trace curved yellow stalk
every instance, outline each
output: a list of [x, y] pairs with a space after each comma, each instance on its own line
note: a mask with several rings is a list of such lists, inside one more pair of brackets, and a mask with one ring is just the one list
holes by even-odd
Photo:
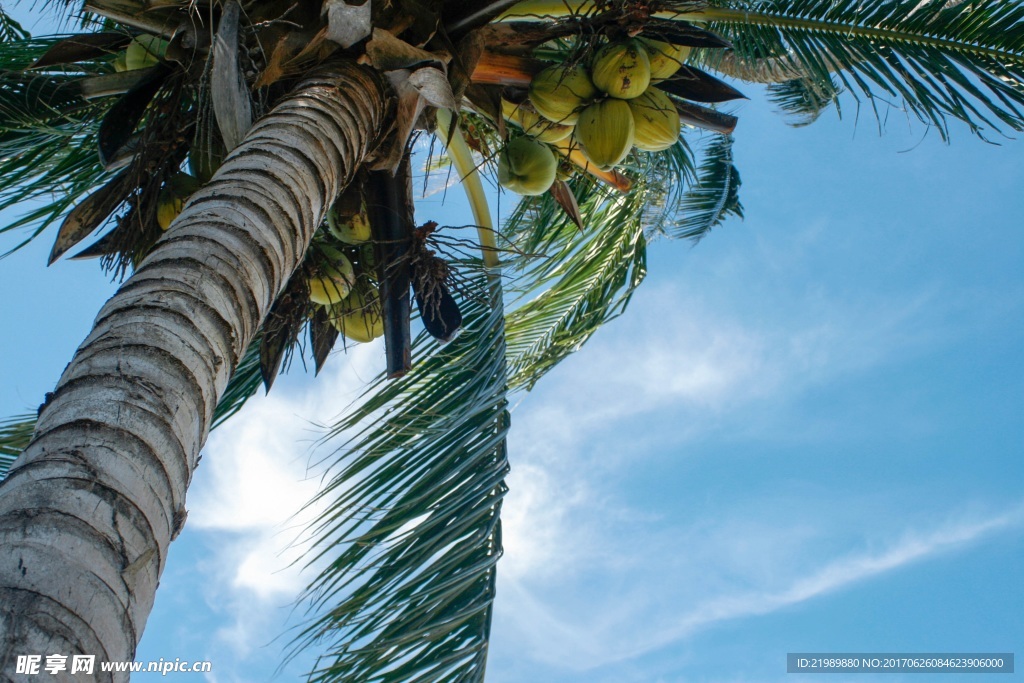
[[482, 182], [470, 149], [458, 128], [452, 131], [453, 114], [447, 109], [438, 109], [436, 116], [441, 140], [449, 144], [448, 153], [462, 184], [470, 204], [478, 230], [478, 234], [484, 263], [488, 267], [499, 267], [494, 227]]

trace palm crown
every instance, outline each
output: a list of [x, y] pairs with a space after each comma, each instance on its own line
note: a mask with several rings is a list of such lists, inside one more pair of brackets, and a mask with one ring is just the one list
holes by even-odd
[[[960, 120], [980, 136], [1024, 128], [1024, 5], [1014, 1], [878, 0], [865, 5], [817, 0], [764, 2], [590, 2], [347, 3], [138, 3], [131, 0], [92, 0], [85, 5], [82, 34], [32, 38], [7, 16], [0, 16], [0, 163], [3, 173], [0, 209], [48, 197], [10, 226], [16, 248], [58, 222], [51, 257], [95, 258], [118, 275], [134, 270], [152, 250], [190, 194], [209, 181], [256, 120], [287, 99], [312, 70], [359, 60], [388, 84], [395, 125], [387, 130], [346, 191], [324, 199], [332, 206], [293, 263], [212, 413], [215, 427], [300, 354], [309, 355], [318, 371], [334, 347], [383, 334], [389, 366], [330, 433], [345, 440], [319, 495], [325, 510], [311, 530], [310, 561], [318, 572], [307, 593], [310, 615], [295, 644], [323, 652], [312, 678], [328, 680], [476, 680], [483, 676], [501, 534], [499, 516], [506, 472], [507, 393], [528, 388], [624, 308], [644, 276], [647, 244], [655, 235], [699, 239], [730, 215], [743, 216], [729, 143], [737, 119], [718, 106], [743, 95], [723, 78], [769, 84], [770, 97], [801, 126], [811, 122], [845, 92], [879, 116], [896, 107], [948, 137], [950, 120]], [[688, 49], [660, 85], [685, 128], [661, 151], [634, 150], [610, 165], [593, 161], [597, 142], [550, 147], [561, 177], [519, 203], [502, 226], [492, 226], [479, 175], [501, 174], [507, 141], [532, 131], [501, 104], [540, 109], [529, 84], [550, 65], [594, 65], [594, 52], [637, 36]], [[481, 250], [461, 230], [412, 223], [410, 141], [417, 129], [435, 135], [471, 196]], [[31, 439], [33, 418], [21, 415], [0, 426], [0, 469], [6, 470]], [[425, 329], [413, 339], [408, 322], [415, 300]], [[352, 236], [365, 216], [374, 239]]]

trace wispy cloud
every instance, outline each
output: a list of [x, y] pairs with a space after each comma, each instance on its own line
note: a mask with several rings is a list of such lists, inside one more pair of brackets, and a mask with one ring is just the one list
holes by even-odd
[[[774, 417], [756, 419], [831, 381], [897, 363], [932, 343], [938, 318], [934, 290], [850, 302], [810, 288], [788, 309], [762, 314], [722, 304], [739, 300], [735, 291], [722, 296], [687, 296], [676, 285], [642, 291], [628, 317], [613, 324], [579, 356], [558, 369], [515, 413], [511, 449], [510, 493], [503, 512], [505, 556], [500, 564], [492, 673], [501, 675], [502, 650], [558, 670], [591, 671], [606, 664], [639, 661], [645, 654], [702, 633], [717, 623], [766, 615], [933, 557], [1021, 523], [1020, 509], [990, 516], [961, 514], [947, 524], [908, 530], [875, 523], [887, 514], [883, 504], [862, 519], [844, 518], [839, 508], [856, 508], [862, 500], [837, 494], [828, 504], [755, 499], [748, 510], [703, 509], [675, 523], [667, 507], [631, 504], [616, 485], [646, 460], [661, 457], [666, 441], [694, 441], [727, 423], [754, 430], [775, 428]], [[307, 393], [282, 385], [214, 434], [191, 498], [190, 530], [210, 539], [211, 594], [227, 619], [217, 637], [243, 660], [252, 647], [278, 635], [292, 600], [305, 583], [294, 562], [300, 551], [290, 546], [300, 521], [290, 516], [311, 497], [319, 482], [307, 480], [308, 444], [320, 435], [310, 424], [330, 419], [379, 366], [379, 348], [360, 347], [351, 359], [339, 358]], [[802, 506], [801, 514], [779, 512]]]
[[1024, 500], [1018, 506], [984, 519], [955, 522], [927, 531], [911, 531], [891, 542], [882, 551], [856, 553], [838, 558], [807, 574], [793, 578], [781, 589], [750, 592], [721, 596], [700, 604], [661, 632], [661, 637], [652, 639], [622, 656], [633, 657], [663, 646], [720, 621], [763, 615], [842, 589], [848, 586], [955, 549], [1007, 529], [1021, 526], [1024, 521]]
[[[709, 556], [705, 551], [684, 559], [651, 542], [638, 569], [635, 565], [625, 572], [606, 567], [594, 567], [587, 571], [587, 587], [574, 589], [560, 583], [552, 588], [536, 577], [502, 577], [498, 632], [524, 647], [529, 658], [557, 669], [582, 671], [595, 669], [636, 658], [693, 636], [721, 622], [764, 616], [957, 549], [1024, 524], [1024, 502], [1010, 509], [984, 518], [953, 521], [931, 529], [905, 531], [886, 541], [875, 539], [871, 544], [882, 549], [850, 552], [829, 558], [820, 556], [809, 542], [799, 549], [799, 560], [790, 566], [757, 578], [729, 571], [733, 558]], [[750, 541], [762, 540], [763, 529], [755, 525], [745, 532], [728, 524], [729, 539], [712, 538], [725, 529], [701, 531], [710, 546], [743, 547]], [[770, 565], [783, 558], [751, 552], [747, 561]], [[694, 530], [676, 529], [674, 533], [689, 537]], [[781, 528], [773, 538], [785, 536], [786, 530]], [[581, 601], [580, 590], [587, 592], [587, 599]], [[702, 575], [716, 578], [701, 581]]]
[[[809, 291], [802, 305], [767, 316], [725, 306], [715, 297], [687, 297], [677, 284], [640, 292], [627, 320], [616, 321], [609, 331], [593, 341], [579, 361], [568, 363], [557, 391], [563, 399], [570, 394], [586, 402], [586, 413], [592, 422], [662, 409], [667, 405], [714, 414], [730, 410], [742, 402], [798, 393], [812, 386], [880, 365], [897, 363], [931, 341], [941, 312], [931, 307], [938, 295], [933, 290], [862, 301], [849, 301]], [[580, 408], [575, 404], [566, 404], [568, 410]], [[678, 302], [686, 300], [686, 308], [681, 310]]]

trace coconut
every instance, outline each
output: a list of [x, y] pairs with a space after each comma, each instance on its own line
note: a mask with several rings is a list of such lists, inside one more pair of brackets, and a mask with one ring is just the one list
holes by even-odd
[[622, 42], [609, 43], [599, 50], [595, 56], [592, 67], [592, 80], [596, 87], [612, 97], [620, 99], [629, 99], [640, 96], [649, 86], [651, 75], [650, 64], [647, 52], [638, 40], [629, 40]]
[[126, 70], [135, 70], [153, 66], [160, 62], [166, 52], [169, 42], [157, 36], [143, 34], [136, 37], [128, 44], [125, 53], [125, 64]]
[[349, 296], [355, 281], [354, 267], [349, 259], [339, 251], [325, 246], [320, 248], [330, 260], [321, 266], [321, 274], [309, 280], [310, 300], [324, 306], [332, 306], [341, 302]]
[[660, 151], [668, 148], [675, 144], [679, 137], [681, 126], [679, 113], [671, 99], [662, 90], [651, 86], [644, 94], [627, 102], [633, 116], [635, 127], [634, 143], [637, 148], [646, 151]]
[[602, 170], [609, 170], [622, 161], [633, 146], [635, 131], [633, 116], [628, 103], [620, 99], [609, 98], [591, 105], [582, 112], [574, 134], [586, 157]]
[[370, 240], [372, 236], [371, 226], [367, 215], [364, 211], [345, 217], [339, 217], [333, 209], [327, 213], [327, 226], [330, 233], [343, 243], [355, 245], [361, 244]]
[[200, 181], [187, 173], [179, 172], [172, 176], [165, 184], [159, 193], [156, 217], [158, 223], [162, 230], [167, 230], [171, 223], [181, 212], [188, 197], [200, 187]]
[[498, 180], [500, 185], [521, 195], [533, 196], [542, 194], [548, 190], [555, 181], [558, 163], [554, 154], [548, 146], [531, 137], [523, 136], [511, 140], [502, 151], [498, 160]]
[[678, 46], [665, 42], [643, 38], [639, 39], [645, 50], [649, 59], [651, 76], [650, 77], [651, 82], [655, 83], [670, 77], [678, 71], [682, 64], [689, 55], [691, 48], [684, 46]]
[[573, 126], [559, 124], [548, 120], [523, 105], [517, 105], [502, 99], [502, 109], [503, 117], [521, 127], [529, 135], [543, 142], [551, 143], [566, 139], [572, 134]]
[[348, 297], [331, 308], [331, 321], [333, 326], [349, 340], [366, 343], [384, 335], [384, 325], [379, 290], [364, 280], [354, 287]]
[[574, 66], [556, 65], [543, 70], [534, 77], [529, 88], [530, 100], [536, 110], [545, 118], [551, 121], [565, 125], [573, 125], [578, 119], [580, 110], [596, 96], [597, 92], [587, 70], [581, 65]]

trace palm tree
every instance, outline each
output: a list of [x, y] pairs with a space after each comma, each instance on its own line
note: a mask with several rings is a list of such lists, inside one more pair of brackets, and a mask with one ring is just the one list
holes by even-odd
[[[51, 261], [100, 233], [80, 254], [119, 274], [131, 272], [36, 415], [0, 425], [0, 467], [11, 467], [0, 491], [0, 625], [4, 646], [0, 668], [26, 652], [86, 652], [107, 660], [131, 659], [147, 618], [170, 543], [185, 523], [185, 493], [207, 433], [304, 352], [319, 370], [352, 317], [376, 325], [342, 303], [310, 303], [311, 290], [327, 281], [345, 253], [364, 302], [379, 302], [389, 367], [332, 432], [347, 438], [320, 494], [326, 508], [311, 532], [310, 560], [318, 572], [306, 595], [311, 614], [295, 643], [322, 653], [312, 677], [319, 680], [477, 680], [483, 677], [501, 535], [499, 516], [506, 472], [507, 392], [530, 387], [624, 308], [644, 276], [647, 243], [655, 233], [698, 239], [740, 209], [729, 141], [737, 119], [715, 107], [741, 93], [707, 71], [749, 82], [766, 82], [780, 106], [806, 125], [846, 91], [880, 115], [892, 107], [915, 116], [946, 138], [950, 119], [963, 121], [979, 136], [1024, 129], [1024, 4], [1003, 1], [877, 0], [866, 5], [826, 1], [566, 3], [562, 2], [372, 3], [143, 3], [132, 0], [89, 0], [82, 34], [32, 39], [5, 15], [0, 23], [0, 171], [0, 209], [45, 196], [51, 199], [9, 227], [33, 239], [59, 220]], [[602, 40], [638, 35], [695, 48], [677, 76], [662, 85], [684, 123], [714, 135], [684, 135], [664, 152], [634, 153], [615, 171], [596, 169], [573, 150], [567, 155], [570, 179], [520, 203], [499, 232], [491, 229], [477, 166], [489, 173], [507, 134], [501, 97], [524, 99], [523, 89], [547, 63], [584, 61]], [[412, 131], [433, 131], [474, 200], [481, 251], [453, 228], [414, 227], [410, 205]], [[366, 206], [377, 248], [348, 244], [342, 226]], [[183, 197], [181, 169], [187, 161], [199, 183], [164, 235], [160, 223]], [[408, 318], [415, 297], [427, 330], [413, 340]], [[115, 62], [131, 56], [138, 68], [116, 71]]]

